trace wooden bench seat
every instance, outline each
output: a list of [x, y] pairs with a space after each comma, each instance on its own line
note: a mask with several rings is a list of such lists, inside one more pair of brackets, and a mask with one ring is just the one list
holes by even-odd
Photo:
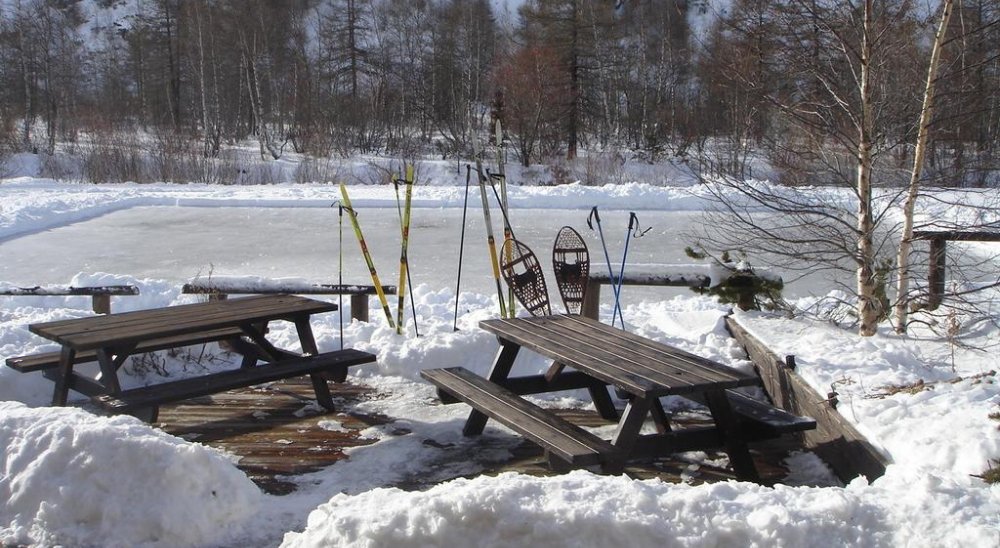
[[[243, 333], [239, 328], [224, 328], [204, 332], [193, 335], [186, 335], [146, 341], [138, 344], [135, 353], [152, 352], [172, 348], [225, 340], [240, 337]], [[6, 361], [6, 365], [22, 373], [40, 371], [57, 367], [60, 360], [60, 351], [8, 358]], [[96, 361], [96, 351], [82, 351], [76, 354], [74, 364]]]
[[[466, 403], [543, 447], [549, 454], [574, 467], [581, 467], [617, 461], [619, 452], [612, 444], [581, 428], [525, 400], [514, 393], [491, 382], [461, 367], [422, 370], [421, 376], [435, 385], [442, 391]], [[445, 402], [456, 401], [444, 397]]]
[[323, 373], [328, 373], [333, 377], [344, 378], [348, 367], [364, 363], [375, 362], [376, 355], [353, 349], [346, 349], [248, 367], [225, 371], [208, 375], [126, 390], [114, 395], [101, 395], [94, 397], [94, 402], [109, 412], [133, 414], [151, 422], [156, 419], [156, 409], [160, 405], [293, 377], [311, 375], [317, 399], [321, 405], [332, 410], [333, 405]]
[[816, 422], [813, 418], [799, 416], [764, 402], [759, 401], [738, 392], [728, 390], [727, 395], [733, 411], [738, 417], [741, 423], [741, 428], [745, 430], [748, 439], [757, 440], [774, 438], [783, 434], [816, 429]]
[[[734, 390], [727, 390], [726, 394], [732, 411], [739, 422], [741, 431], [745, 439], [753, 441], [771, 439], [778, 437], [783, 434], [816, 429], [816, 421], [809, 417], [799, 416], [774, 406], [768, 402], [760, 401]], [[705, 405], [703, 398], [688, 394], [687, 398]]]

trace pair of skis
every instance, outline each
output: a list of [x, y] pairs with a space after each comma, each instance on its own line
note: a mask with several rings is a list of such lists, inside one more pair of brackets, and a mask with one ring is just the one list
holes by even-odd
[[[514, 303], [514, 289], [509, 286], [506, 297], [501, 283], [500, 261], [498, 257], [491, 216], [488, 196], [486, 188], [488, 182], [496, 196], [503, 217], [504, 235], [504, 255], [506, 259], [511, 260], [513, 251], [506, 248], [506, 243], [513, 241], [513, 234], [508, 215], [508, 202], [504, 163], [502, 126], [498, 120], [495, 127], [496, 142], [498, 149], [497, 157], [498, 173], [494, 174], [484, 171], [481, 160], [476, 139], [472, 140], [477, 177], [487, 235], [487, 243], [493, 275], [497, 289], [499, 305], [501, 317], [510, 318], [515, 316]], [[498, 180], [500, 190], [499, 195], [493, 183], [494, 178]], [[463, 232], [462, 241], [464, 246], [464, 213], [463, 216]], [[468, 196], [468, 183], [467, 181], [466, 200]], [[459, 292], [456, 291], [456, 300]]]
[[[400, 216], [401, 228], [401, 246], [399, 284], [397, 290], [397, 313], [395, 322], [386, 296], [384, 292], [368, 247], [357, 218], [357, 214], [351, 204], [346, 186], [341, 182], [340, 189], [343, 200], [343, 207], [351, 214], [350, 219], [362, 253], [390, 328], [395, 328], [398, 334], [402, 334], [404, 319], [406, 285], [409, 278], [408, 259], [408, 249], [412, 202], [412, 194], [414, 183], [414, 169], [411, 164], [405, 167], [405, 179], [402, 183], [406, 185], [405, 196], [405, 203], [400, 211], [399, 206], [399, 181], [394, 176], [393, 183], [396, 187], [397, 199], [397, 208]], [[416, 326], [415, 311], [413, 304], [411, 291], [411, 308], [414, 308], [414, 327], [417, 335], [420, 336]]]

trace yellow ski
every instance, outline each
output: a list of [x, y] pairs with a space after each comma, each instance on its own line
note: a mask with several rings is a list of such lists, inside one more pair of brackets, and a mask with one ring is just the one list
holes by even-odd
[[[376, 269], [368, 249], [359, 224], [357, 219], [357, 215], [351, 204], [346, 187], [342, 182], [340, 188], [345, 209], [350, 213], [350, 218], [363, 255], [370, 272], [377, 294], [381, 303], [390, 328], [395, 327], [389, 305], [376, 271]], [[399, 291], [402, 292], [402, 286]]]

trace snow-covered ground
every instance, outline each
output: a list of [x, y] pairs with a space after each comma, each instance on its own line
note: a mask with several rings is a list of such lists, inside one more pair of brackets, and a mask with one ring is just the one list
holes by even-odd
[[[462, 406], [435, 406], [435, 390], [418, 378], [420, 369], [448, 365], [484, 372], [496, 348], [496, 340], [475, 326], [496, 314], [493, 296], [464, 290], [459, 297], [458, 332], [452, 329], [455, 297], [453, 265], [444, 265], [440, 283], [419, 282], [414, 293], [422, 337], [397, 335], [373, 309], [372, 322], [345, 325], [344, 344], [377, 353], [378, 365], [355, 368], [353, 379], [375, 387], [383, 397], [358, 403], [352, 411], [387, 414], [412, 435], [395, 436], [386, 427], [372, 427], [361, 434], [378, 442], [349, 451], [349, 458], [319, 472], [293, 479], [300, 487], [290, 496], [265, 495], [223, 455], [196, 443], [174, 438], [128, 417], [104, 418], [78, 408], [47, 408], [51, 382], [0, 366], [0, 522], [0, 543], [85, 546], [506, 546], [511, 545], [624, 546], [1000, 546], [1000, 486], [988, 486], [977, 477], [1000, 455], [1000, 422], [988, 418], [1000, 405], [996, 376], [997, 332], [972, 325], [962, 346], [928, 336], [897, 337], [888, 330], [866, 340], [827, 323], [761, 313], [739, 313], [739, 320], [780, 354], [795, 354], [799, 372], [822, 394], [837, 388], [841, 412], [894, 461], [884, 477], [832, 486], [823, 465], [808, 453], [790, 460], [787, 483], [772, 488], [739, 482], [695, 486], [577, 472], [549, 479], [509, 474], [453, 480], [475, 474], [478, 465], [443, 458], [441, 449], [422, 442], [430, 438], [454, 451], [483, 449], [487, 445], [461, 437]], [[77, 185], [20, 177], [0, 182], [0, 243], [135, 206], [329, 207], [338, 194], [334, 186]], [[736, 367], [747, 367], [746, 357], [722, 327], [728, 308], [706, 297], [682, 296], [627, 301], [623, 311], [630, 330]], [[707, 206], [697, 187], [611, 186], [512, 187], [511, 210], [581, 209], [697, 211]], [[0, 297], [0, 359], [56, 348], [28, 332], [27, 324], [91, 314], [85, 297]], [[81, 272], [63, 283], [78, 285], [130, 283], [140, 286], [141, 296], [114, 299], [116, 311], [174, 305], [196, 300], [180, 293], [176, 280], [141, 278], [130, 272]], [[425, 167], [425, 177], [438, 183], [415, 189], [415, 205], [424, 208], [462, 208], [464, 188], [457, 175]], [[356, 208], [396, 207], [391, 187], [353, 186], [350, 190]], [[332, 314], [314, 318], [320, 350], [340, 347], [339, 317]], [[409, 492], [389, 487], [410, 476], [443, 483], [425, 491]], [[530, 355], [519, 358], [518, 372], [540, 371], [546, 364]], [[279, 344], [295, 345], [294, 329], [280, 326], [272, 332]], [[499, 460], [515, 438], [498, 436], [489, 446]], [[126, 387], [156, 381], [136, 373], [127, 377]], [[353, 241], [345, 241], [346, 260], [360, 261]], [[897, 390], [921, 382], [923, 389]], [[565, 398], [559, 404], [583, 404]]]

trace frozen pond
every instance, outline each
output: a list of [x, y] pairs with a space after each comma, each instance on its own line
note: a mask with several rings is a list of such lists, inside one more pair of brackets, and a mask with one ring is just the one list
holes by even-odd
[[[296, 277], [333, 284], [338, 280], [340, 225], [337, 208], [161, 207], [132, 208], [0, 244], [0, 280], [23, 285], [64, 284], [79, 272], [104, 272], [181, 282], [200, 275], [252, 275], [268, 277]], [[413, 208], [409, 254], [412, 283], [437, 290], [456, 287], [463, 210], [459, 208]], [[537, 254], [551, 283], [551, 247], [557, 230], [566, 224], [575, 228], [589, 244], [593, 271], [607, 269], [597, 232], [587, 228], [588, 210], [513, 210], [511, 220], [517, 238], [527, 243]], [[683, 249], [690, 244], [681, 234], [687, 226], [700, 220], [699, 212], [645, 212], [637, 214], [642, 228], [652, 227], [644, 237], [631, 239], [627, 264], [692, 264]], [[397, 209], [359, 208], [358, 218], [383, 284], [398, 284], [400, 242]], [[489, 294], [495, 293], [481, 209], [470, 207], [467, 216], [461, 290]], [[343, 282], [365, 284], [371, 281], [347, 214], [343, 219]], [[612, 263], [621, 261], [628, 218], [628, 211], [601, 210], [602, 224]], [[691, 293], [685, 288], [623, 288], [623, 300], [665, 297]], [[503, 237], [499, 211], [493, 208], [493, 222], [498, 248]], [[794, 292], [821, 288], [812, 283], [789, 288]], [[557, 305], [558, 293], [550, 286], [550, 296]], [[612, 292], [604, 291], [605, 301]]]

